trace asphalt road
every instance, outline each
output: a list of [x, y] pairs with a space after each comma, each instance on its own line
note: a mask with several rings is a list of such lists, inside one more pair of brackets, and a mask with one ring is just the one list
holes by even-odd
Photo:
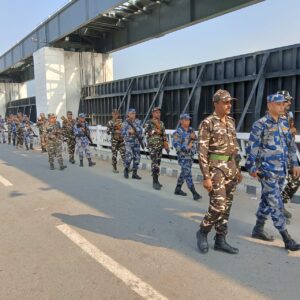
[[[162, 176], [163, 189], [159, 192], [152, 189], [149, 171], [140, 171], [143, 181], [125, 180], [121, 174], [112, 174], [110, 163], [97, 160], [97, 166], [90, 169], [85, 161], [85, 168], [68, 164], [65, 171], [49, 170], [47, 156], [36, 151], [17, 151], [11, 146], [0, 144], [0, 299], [167, 299], [299, 299], [300, 253], [290, 253], [282, 248], [283, 243], [269, 221], [267, 227], [278, 239], [272, 243], [262, 243], [249, 237], [256, 218], [254, 214], [258, 204], [257, 200], [240, 191], [236, 193], [230, 224], [229, 242], [240, 249], [240, 253], [235, 256], [213, 251], [213, 231], [209, 237], [211, 250], [205, 256], [197, 251], [195, 234], [208, 205], [208, 196], [199, 183], [195, 186], [204, 198], [198, 202], [193, 201], [190, 192], [187, 197], [174, 196], [175, 179], [167, 176]], [[293, 214], [293, 222], [288, 228], [294, 239], [300, 241], [300, 205], [292, 204], [288, 207]]]

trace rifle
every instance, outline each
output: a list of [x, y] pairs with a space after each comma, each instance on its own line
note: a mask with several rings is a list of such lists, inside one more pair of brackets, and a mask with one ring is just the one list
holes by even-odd
[[[97, 144], [94, 144], [89, 134], [88, 135], [85, 129], [82, 130], [82, 131], [86, 138], [89, 140], [90, 146], [97, 147]], [[77, 123], [76, 125], [78, 129], [79, 128], [83, 127], [81, 123]]]
[[131, 127], [134, 131], [135, 132], [134, 134], [136, 138], [137, 138], [139, 143], [143, 150], [145, 150], [145, 146], [143, 142], [143, 139], [138, 135], [136, 127], [135, 127], [131, 121], [127, 120], [127, 122]]

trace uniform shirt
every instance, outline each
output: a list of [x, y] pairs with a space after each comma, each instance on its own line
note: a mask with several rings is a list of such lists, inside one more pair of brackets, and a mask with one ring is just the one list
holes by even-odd
[[164, 143], [167, 143], [167, 138], [165, 128], [165, 126], [163, 122], [158, 120], [158, 121], [152, 119], [148, 121], [147, 121], [144, 127], [145, 131], [145, 135], [147, 140], [148, 147], [152, 148], [156, 147], [161, 149], [164, 145]]
[[247, 155], [246, 167], [250, 174], [258, 171], [265, 172], [263, 171], [276, 172], [287, 172], [288, 164], [292, 167], [298, 166], [296, 151], [296, 146], [292, 134], [291, 134], [287, 118], [281, 116], [276, 122], [272, 117], [268, 112], [264, 117], [254, 123], [250, 135], [249, 144], [246, 150]]
[[[81, 138], [85, 138], [87, 139], [86, 135], [90, 136], [90, 132], [89, 129], [88, 124], [87, 122], [81, 123], [78, 120], [73, 127], [73, 132], [76, 138], [77, 137]], [[85, 134], [84, 132], [85, 130]]]
[[237, 141], [235, 125], [235, 121], [232, 117], [228, 116], [226, 118], [226, 123], [222, 122], [215, 112], [214, 113], [202, 121], [199, 127], [198, 138], [199, 144], [198, 142], [199, 165], [205, 179], [210, 178], [210, 169], [213, 167], [217, 167], [216, 162], [209, 159], [210, 154], [215, 154], [229, 156], [231, 157], [230, 163], [226, 163], [221, 165], [220, 169], [227, 173], [228, 167], [233, 168], [238, 168], [240, 157], [239, 153], [240, 149]]
[[180, 125], [177, 130], [173, 133], [173, 146], [175, 149], [177, 153], [179, 159], [182, 158], [192, 158], [197, 151], [197, 143], [196, 136], [191, 149], [188, 148], [188, 146], [191, 141], [190, 134], [195, 133], [192, 127], [189, 127], [187, 131], [182, 127]]
[[[123, 122], [122, 126], [121, 133], [124, 138], [125, 141], [131, 143], [139, 143], [138, 140], [138, 139], [134, 133], [132, 134], [128, 131], [133, 128], [129, 125], [128, 120], [127, 120]], [[137, 132], [135, 133], [141, 138], [143, 138], [143, 129], [141, 125], [141, 121], [137, 119], [135, 119], [132, 123], [134, 127], [135, 127]]]
[[48, 123], [45, 128], [47, 140], [50, 141], [61, 141], [62, 139], [62, 132], [61, 127], [59, 122], [57, 122], [54, 124]]
[[69, 138], [74, 136], [73, 130], [74, 124], [75, 126], [76, 120], [74, 119], [70, 119], [72, 120], [66, 119], [68, 120], [63, 120], [62, 125], [62, 129], [64, 136], [69, 137]]
[[[122, 119], [118, 119], [116, 120], [112, 119], [108, 122], [107, 127], [107, 134], [112, 136], [110, 137], [115, 140], [123, 140], [123, 138], [121, 134], [122, 124]], [[120, 131], [120, 133], [116, 133], [116, 131]]]

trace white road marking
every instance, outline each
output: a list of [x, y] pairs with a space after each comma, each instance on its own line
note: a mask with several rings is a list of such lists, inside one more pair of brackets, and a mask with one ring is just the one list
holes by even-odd
[[69, 226], [65, 224], [57, 226], [57, 229], [61, 231], [64, 234], [73, 242], [105, 268], [122, 281], [130, 288], [136, 293], [145, 299], [161, 300], [165, 300], [169, 299], [162, 295], [148, 284], [144, 282], [138, 277], [103, 252], [101, 251]]
[[4, 186], [8, 187], [9, 186], [13, 186], [13, 184], [6, 179], [0, 175], [0, 181]]

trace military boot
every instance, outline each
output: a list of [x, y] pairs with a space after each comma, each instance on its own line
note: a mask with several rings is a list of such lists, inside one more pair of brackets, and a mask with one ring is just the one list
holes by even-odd
[[124, 178], [128, 179], [129, 177], [129, 170], [126, 166], [124, 169]]
[[285, 249], [292, 251], [296, 251], [300, 250], [300, 244], [297, 243], [292, 239], [287, 230], [285, 230], [280, 232], [281, 235], [285, 244]]
[[120, 172], [117, 170], [117, 166], [115, 165], [113, 165], [113, 173], [117, 174], [118, 173]]
[[80, 159], [80, 165], [78, 166], [83, 167], [83, 161], [84, 160]]
[[186, 194], [185, 192], [181, 190], [182, 185], [177, 184], [177, 186], [176, 186], [174, 194], [177, 195], [183, 196], [187, 196], [187, 192]]
[[13, 146], [17, 145], [16, 144], [16, 142], [14, 138], [13, 140]]
[[158, 179], [159, 175], [157, 175], [157, 182], [160, 187], [164, 187], [163, 186], [159, 181]]
[[30, 146], [30, 150], [35, 150], [33, 148], [33, 144], [31, 142]]
[[41, 153], [46, 153], [48, 151], [44, 148], [42, 148]]
[[270, 235], [266, 232], [264, 230], [265, 220], [257, 220], [252, 232], [252, 237], [258, 239], [266, 241], [274, 241], [274, 237]]
[[63, 170], [68, 167], [62, 164], [60, 166], [60, 170]]
[[97, 164], [94, 162], [92, 162], [91, 158], [88, 158], [89, 165], [88, 163], [89, 167], [91, 167]]
[[238, 249], [233, 247], [226, 242], [226, 240], [225, 235], [221, 234], [216, 234], [215, 239], [214, 250], [219, 251], [225, 252], [231, 254], [238, 254], [239, 252], [239, 250]]
[[286, 219], [291, 219], [292, 218], [292, 214], [285, 208], [284, 209], [284, 215]]
[[26, 146], [26, 150], [29, 150], [28, 144], [24, 145]]
[[200, 252], [204, 254], [208, 252], [209, 248], [208, 244], [207, 239], [208, 232], [200, 228], [197, 232], [196, 236], [197, 238], [197, 245]]
[[50, 163], [50, 170], [54, 170], [54, 164], [52, 163]]
[[72, 155], [69, 159], [69, 161], [71, 164], [75, 164], [75, 161], [73, 156]]
[[194, 186], [192, 186], [191, 189], [190, 189], [193, 195], [193, 200], [197, 201], [198, 200], [202, 198], [203, 197], [196, 192], [198, 191], [196, 191]]
[[162, 189], [161, 188], [161, 187], [158, 182], [158, 175], [153, 175], [153, 189], [158, 190]]
[[133, 178], [134, 179], [141, 180], [142, 178], [137, 174], [137, 170], [135, 169], [133, 169], [132, 179]]

